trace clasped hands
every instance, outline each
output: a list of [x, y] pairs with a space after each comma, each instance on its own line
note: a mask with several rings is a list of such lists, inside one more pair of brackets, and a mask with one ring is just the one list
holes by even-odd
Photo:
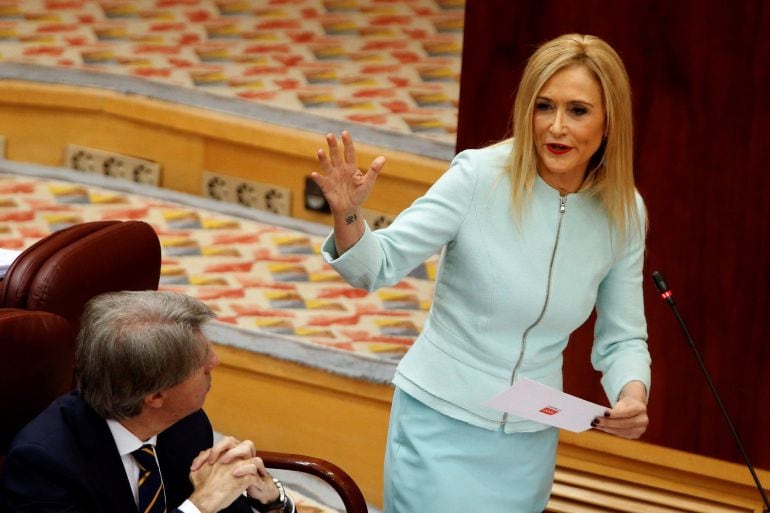
[[195, 489], [189, 500], [203, 513], [214, 513], [228, 506], [245, 491], [251, 497], [266, 504], [278, 498], [279, 492], [270, 475], [267, 471], [261, 458], [256, 456], [256, 450], [251, 440], [240, 441], [232, 437], [225, 437], [211, 448], [201, 452], [192, 462], [190, 470], [190, 479]]

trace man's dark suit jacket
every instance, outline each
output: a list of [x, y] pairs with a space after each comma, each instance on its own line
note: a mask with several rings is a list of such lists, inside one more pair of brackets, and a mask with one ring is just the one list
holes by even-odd
[[[4, 480], [6, 498], [10, 512], [39, 513], [67, 512], [72, 513], [138, 513], [121, 459], [107, 424], [83, 399], [79, 393], [73, 392], [58, 399], [18, 434], [7, 455]], [[201, 410], [178, 422], [158, 435], [156, 449], [166, 491], [168, 511], [174, 511], [193, 491], [189, 478], [189, 468], [192, 461], [201, 451], [211, 447], [213, 442], [212, 428], [206, 414]], [[244, 499], [240, 498], [224, 511], [231, 513], [253, 513]]]

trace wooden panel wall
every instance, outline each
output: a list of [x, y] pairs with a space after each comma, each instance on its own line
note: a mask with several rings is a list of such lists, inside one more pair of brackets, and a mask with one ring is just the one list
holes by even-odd
[[[65, 145], [75, 144], [150, 160], [162, 165], [161, 187], [192, 194], [203, 194], [203, 174], [205, 170], [292, 189], [291, 215], [298, 218], [331, 225], [331, 215], [309, 211], [304, 208], [303, 194], [305, 177], [318, 166], [314, 153], [324, 143], [322, 134], [265, 123], [261, 121], [132, 94], [75, 85], [37, 83], [22, 81], [0, 80], [0, 132], [6, 139], [6, 155], [7, 159], [53, 166], [64, 165]], [[377, 189], [367, 203], [367, 208], [393, 215], [397, 214], [425, 192], [447, 167], [445, 161], [358, 143], [357, 148], [360, 162], [368, 162], [379, 154], [387, 154], [389, 165], [379, 179]]]
[[[618, 50], [627, 65], [634, 93], [637, 186], [647, 201], [650, 220], [645, 288], [651, 351], [654, 359], [650, 428], [645, 438], [648, 442], [729, 460], [742, 461], [718, 409], [670, 310], [657, 296], [648, 274], [659, 269], [669, 281], [684, 317], [755, 465], [770, 469], [770, 378], [767, 371], [770, 360], [770, 105], [770, 10], [764, 1], [579, 0], [467, 0], [458, 139], [458, 149], [482, 146], [507, 134], [513, 92], [527, 57], [538, 44], [566, 32], [597, 34]], [[603, 400], [595, 373], [587, 365], [591, 331], [583, 329], [575, 336], [565, 359], [566, 389], [594, 400]]]

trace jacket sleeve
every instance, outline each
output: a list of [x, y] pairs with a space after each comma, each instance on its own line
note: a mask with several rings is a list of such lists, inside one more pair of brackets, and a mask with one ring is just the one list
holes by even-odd
[[647, 329], [644, 311], [642, 280], [645, 247], [646, 213], [641, 198], [637, 193], [637, 207], [640, 217], [638, 226], [630, 228], [624, 247], [619, 257], [599, 286], [596, 306], [597, 316], [591, 359], [593, 367], [603, 373], [602, 384], [610, 403], [614, 406], [624, 385], [631, 381], [638, 380], [644, 383], [649, 396], [651, 381], [651, 359], [647, 345]]
[[5, 463], [5, 477], [3, 481], [5, 508], [1, 510], [16, 513], [86, 513], [94, 506], [89, 506], [85, 496], [76, 492], [80, 487], [68, 482], [70, 469], [64, 469], [55, 458], [51, 457], [45, 448], [31, 443], [16, 447], [11, 453]]
[[397, 283], [418, 265], [439, 251], [442, 247], [451, 242], [467, 215], [474, 198], [477, 182], [475, 150], [468, 150], [457, 155], [448, 169], [427, 192], [399, 215], [389, 227], [372, 232], [367, 225], [361, 240], [339, 257], [335, 250], [333, 232], [322, 245], [322, 256], [350, 285], [371, 291], [383, 286], [389, 286]]

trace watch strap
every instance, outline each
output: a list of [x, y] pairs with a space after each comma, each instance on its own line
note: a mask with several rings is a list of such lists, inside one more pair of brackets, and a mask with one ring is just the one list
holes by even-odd
[[285, 509], [288, 502], [288, 499], [282, 484], [277, 478], [272, 478], [279, 492], [279, 497], [269, 503], [263, 503], [260, 501], [247, 495], [246, 497], [250, 506], [261, 513], [266, 513], [281, 509], [281, 510]]

